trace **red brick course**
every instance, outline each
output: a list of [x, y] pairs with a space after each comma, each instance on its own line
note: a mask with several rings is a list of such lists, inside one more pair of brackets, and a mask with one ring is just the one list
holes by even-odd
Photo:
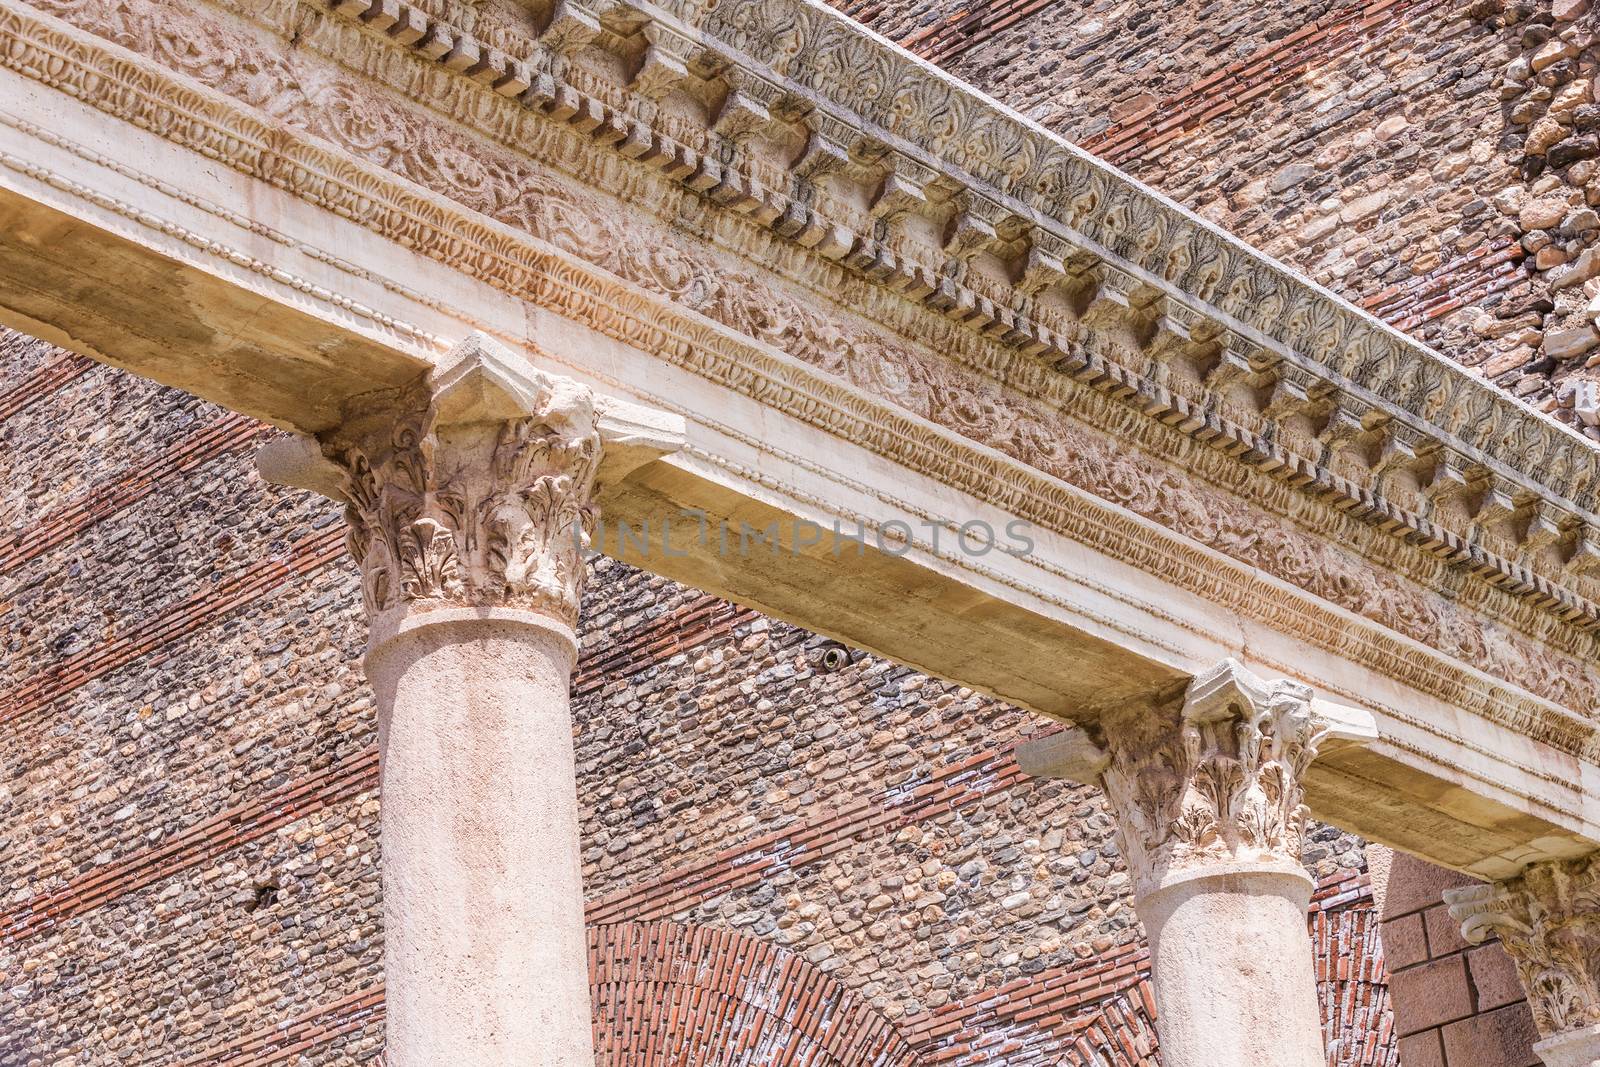
[[1342, 8], [1235, 63], [1210, 72], [1181, 91], [1081, 142], [1081, 146], [1111, 163], [1124, 167], [1155, 153], [1168, 144], [1229, 113], [1249, 108], [1260, 98], [1297, 81], [1315, 67], [1323, 67], [1372, 40], [1393, 34], [1402, 21], [1444, 5], [1448, 0], [1369, 0]]
[[98, 365], [92, 359], [72, 353], [61, 352], [58, 356], [10, 388], [0, 393], [0, 423], [34, 403], [51, 396], [63, 387], [88, 373]]

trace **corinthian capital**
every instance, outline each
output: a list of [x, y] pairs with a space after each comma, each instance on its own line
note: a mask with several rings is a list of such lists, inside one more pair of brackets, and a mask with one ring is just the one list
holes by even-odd
[[340, 429], [324, 439], [323, 450], [343, 471], [349, 550], [362, 569], [364, 601], [373, 618], [398, 607], [415, 610], [440, 606], [517, 607], [574, 623], [584, 575], [583, 557], [598, 512], [592, 500], [603, 449], [591, 393], [577, 382], [518, 369], [482, 337], [472, 337], [458, 349], [456, 363], [434, 382], [357, 398]]
[[1328, 731], [1311, 713], [1311, 690], [1286, 680], [1266, 682], [1229, 660], [1190, 683], [1175, 718], [1127, 710], [1106, 724], [1111, 757], [1103, 777], [1106, 793], [1120, 814], [1130, 866], [1151, 876], [1216, 859], [1258, 861], [1269, 858], [1298, 866], [1305, 819], [1302, 778]]
[[1461, 922], [1464, 939], [1476, 945], [1496, 935], [1516, 966], [1543, 1040], [1536, 1048], [1548, 1063], [1569, 1062], [1593, 1063], [1593, 1059], [1564, 1058], [1560, 1051], [1577, 1037], [1591, 1056], [1600, 1045], [1592, 1030], [1600, 1024], [1600, 860], [1593, 856], [1577, 860], [1540, 863], [1511, 880], [1450, 890], [1444, 894], [1452, 917]]
[[362, 569], [364, 602], [374, 622], [392, 613], [417, 613], [444, 607], [503, 607], [529, 611], [574, 625], [585, 573], [583, 558], [597, 520], [596, 487], [682, 446], [683, 420], [592, 393], [576, 381], [535, 371], [482, 334], [473, 334], [447, 355], [444, 371], [403, 388], [362, 395], [348, 404], [342, 424], [317, 442], [307, 438], [274, 441], [257, 456], [267, 480], [311, 489], [345, 502], [349, 550]]
[[1303, 775], [1329, 736], [1361, 741], [1373, 735], [1369, 716], [1356, 710], [1314, 701], [1310, 688], [1288, 680], [1262, 680], [1231, 659], [1194, 678], [1182, 693], [1129, 704], [1104, 713], [1096, 724], [1063, 732], [1019, 752], [1019, 763], [1030, 773], [1099, 783], [1115, 811], [1122, 846], [1136, 881], [1145, 887], [1165, 883], [1190, 871], [1225, 863], [1299, 870], [1305, 820]]

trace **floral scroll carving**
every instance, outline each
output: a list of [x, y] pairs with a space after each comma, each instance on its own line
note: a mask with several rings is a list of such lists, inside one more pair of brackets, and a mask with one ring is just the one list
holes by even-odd
[[324, 440], [323, 451], [344, 471], [349, 550], [362, 569], [364, 602], [373, 618], [395, 609], [423, 610], [437, 606], [515, 607], [546, 614], [569, 624], [575, 622], [585, 571], [582, 561], [598, 516], [593, 497], [603, 448], [593, 398], [585, 387], [564, 379], [515, 369], [490, 341], [476, 334], [454, 350], [455, 365], [436, 381], [360, 398], [342, 427]]

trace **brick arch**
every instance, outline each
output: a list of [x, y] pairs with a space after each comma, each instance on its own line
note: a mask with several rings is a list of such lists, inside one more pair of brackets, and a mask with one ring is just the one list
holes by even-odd
[[918, 1055], [890, 1021], [832, 977], [791, 951], [742, 933], [693, 924], [659, 921], [619, 923], [590, 927], [591, 974], [597, 1063], [609, 1067], [920, 1067]]

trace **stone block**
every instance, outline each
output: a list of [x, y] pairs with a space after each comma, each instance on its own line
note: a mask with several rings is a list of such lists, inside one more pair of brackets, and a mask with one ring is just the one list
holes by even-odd
[[1398, 1047], [1401, 1066], [1406, 1067], [1446, 1067], [1441, 1036], [1439, 1030], [1430, 1030], [1401, 1039]]
[[1316, 174], [1316, 169], [1312, 164], [1296, 163], [1285, 167], [1275, 175], [1269, 185], [1270, 190], [1275, 193], [1284, 191], [1310, 178]]
[[1524, 230], [1543, 229], [1558, 226], [1572, 208], [1565, 198], [1555, 197], [1544, 197], [1528, 201], [1521, 206], [1519, 213], [1519, 221]]
[[1551, 167], [1563, 167], [1580, 160], [1592, 158], [1600, 154], [1600, 140], [1593, 135], [1581, 135], [1567, 138], [1550, 146], [1547, 152], [1547, 159]]
[[1385, 967], [1392, 974], [1428, 960], [1429, 956], [1422, 913], [1416, 913], [1381, 924], [1380, 937], [1384, 949]]
[[[1516, 1004], [1453, 1023], [1443, 1028], [1442, 1035], [1446, 1063], [1453, 1067], [1539, 1067], [1541, 1061], [1532, 1051], [1532, 1045], [1538, 1039], [1530, 1011], [1525, 1004]], [[1407, 1067], [1412, 1065], [1403, 1060]]]
[[1450, 916], [1447, 906], [1441, 903], [1422, 913], [1427, 935], [1428, 952], [1430, 957], [1436, 959], [1453, 953], [1465, 951], [1469, 946], [1461, 935], [1459, 922]]
[[1389, 920], [1441, 903], [1444, 890], [1475, 883], [1471, 877], [1435, 866], [1408, 854], [1397, 852], [1394, 859], [1386, 898], [1383, 919]]
[[1396, 1028], [1403, 1037], [1472, 1015], [1474, 1008], [1464, 955], [1458, 954], [1414, 967], [1391, 976], [1390, 985]]
[[1511, 958], [1498, 943], [1491, 943], [1472, 949], [1468, 954], [1468, 969], [1476, 995], [1476, 1006], [1481, 1013], [1526, 1000], [1525, 993]]
[[1594, 326], [1586, 324], [1575, 328], [1548, 331], [1545, 335], [1543, 344], [1544, 352], [1548, 357], [1558, 360], [1569, 360], [1585, 354], [1600, 344], [1600, 333]]

